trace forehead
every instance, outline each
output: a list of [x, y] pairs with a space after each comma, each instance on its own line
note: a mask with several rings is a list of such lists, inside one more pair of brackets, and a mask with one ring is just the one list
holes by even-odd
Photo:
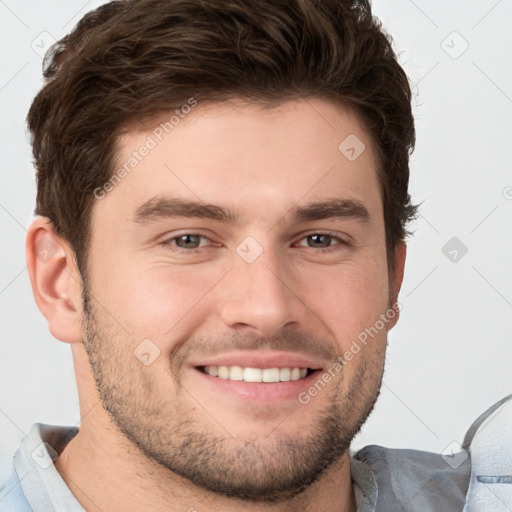
[[377, 172], [376, 151], [370, 135], [357, 115], [346, 108], [324, 99], [312, 98], [285, 102], [272, 108], [241, 101], [198, 104], [191, 108], [170, 112], [157, 118], [143, 129], [132, 129], [119, 138], [116, 166], [109, 190], [94, 208], [93, 219], [108, 217], [114, 222], [128, 222], [143, 204], [158, 196], [165, 195], [226, 207], [242, 218], [265, 221], [274, 219], [300, 203], [321, 201], [338, 197], [358, 200], [377, 217], [382, 208]]

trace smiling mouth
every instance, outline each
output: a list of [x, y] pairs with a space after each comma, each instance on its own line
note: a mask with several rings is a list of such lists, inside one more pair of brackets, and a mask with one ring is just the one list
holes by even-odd
[[210, 376], [226, 380], [241, 381], [256, 383], [276, 383], [302, 380], [315, 371], [309, 368], [291, 367], [258, 368], [237, 366], [208, 365], [195, 367], [200, 371]]

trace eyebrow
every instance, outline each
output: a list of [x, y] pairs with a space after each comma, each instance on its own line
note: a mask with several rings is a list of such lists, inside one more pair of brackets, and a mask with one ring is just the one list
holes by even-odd
[[[141, 224], [174, 217], [197, 218], [209, 219], [231, 224], [241, 224], [245, 222], [245, 218], [241, 216], [231, 209], [201, 202], [163, 196], [155, 196], [141, 205], [136, 211], [132, 221]], [[368, 223], [371, 218], [368, 210], [361, 201], [354, 199], [340, 199], [336, 198], [308, 204], [304, 206], [296, 206], [287, 212], [287, 216], [291, 214], [292, 219], [296, 221], [313, 221], [331, 218], [350, 219]]]

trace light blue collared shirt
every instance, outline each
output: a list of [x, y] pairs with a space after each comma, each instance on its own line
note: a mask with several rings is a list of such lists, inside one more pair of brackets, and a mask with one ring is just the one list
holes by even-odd
[[[358, 512], [395, 512], [402, 510], [409, 512], [461, 512], [465, 505], [471, 474], [471, 456], [465, 451], [461, 452], [464, 459], [461, 463], [454, 464], [439, 454], [407, 449], [391, 449], [371, 444], [351, 456], [351, 472]], [[13, 456], [13, 470], [9, 478], [0, 484], [0, 512], [85, 512], [68, 487], [52, 462], [78, 431], [77, 427], [54, 426], [37, 423], [31, 427], [28, 435], [24, 438]], [[467, 450], [475, 433], [484, 420], [505, 402], [512, 399], [510, 395], [491, 407], [475, 421], [468, 431], [463, 445]]]

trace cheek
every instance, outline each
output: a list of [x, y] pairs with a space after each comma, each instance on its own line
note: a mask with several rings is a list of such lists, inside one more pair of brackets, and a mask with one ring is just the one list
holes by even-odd
[[317, 270], [314, 274], [300, 277], [300, 284], [301, 294], [309, 308], [320, 318], [329, 331], [334, 335], [338, 343], [340, 352], [346, 350], [361, 332], [375, 324], [381, 314], [385, 312], [388, 304], [388, 285], [387, 272], [384, 261], [382, 265], [375, 263], [381, 260], [377, 258], [365, 265], [360, 262], [356, 264], [349, 263], [337, 268], [326, 268]]
[[104, 286], [104, 294], [108, 287], [108, 297], [104, 301], [110, 305], [112, 315], [124, 323], [127, 329], [135, 335], [159, 338], [163, 341], [163, 337], [171, 331], [173, 335], [184, 324], [204, 313], [204, 304], [209, 294], [225, 273], [221, 269], [196, 266], [177, 266], [166, 263], [157, 263], [143, 266], [134, 270], [123, 271], [121, 266], [109, 280], [109, 284]]

